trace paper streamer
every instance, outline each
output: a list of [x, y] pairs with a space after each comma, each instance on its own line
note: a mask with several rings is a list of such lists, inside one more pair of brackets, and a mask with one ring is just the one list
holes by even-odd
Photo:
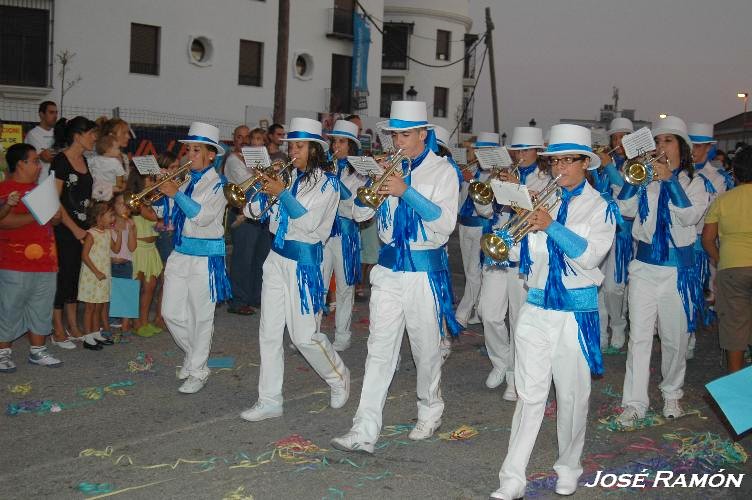
[[12, 394], [24, 396], [28, 394], [32, 391], [32, 387], [31, 382], [26, 382], [26, 383], [14, 385], [12, 386], [8, 386], [8, 391]]

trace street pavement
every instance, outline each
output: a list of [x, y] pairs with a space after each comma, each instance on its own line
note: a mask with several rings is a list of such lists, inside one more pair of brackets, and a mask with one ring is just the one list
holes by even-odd
[[[196, 395], [179, 395], [176, 373], [183, 356], [167, 332], [152, 338], [123, 337], [124, 342], [98, 351], [49, 349], [65, 361], [65, 367], [50, 369], [26, 364], [26, 340], [16, 341], [14, 357], [19, 369], [14, 374], [0, 374], [0, 399], [7, 413], [0, 418], [0, 499], [116, 497], [135, 499], [400, 498], [483, 499], [498, 487], [498, 471], [506, 452], [514, 404], [501, 399], [505, 385], [491, 391], [483, 384], [491, 366], [483, 346], [482, 328], [474, 325], [459, 339], [443, 369], [442, 390], [446, 406], [442, 426], [432, 439], [414, 443], [406, 437], [416, 418], [415, 371], [406, 338], [403, 342], [401, 367], [393, 379], [384, 413], [384, 427], [375, 455], [350, 454], [331, 449], [328, 440], [347, 431], [358, 404], [364, 366], [368, 328], [368, 300], [357, 300], [353, 324], [353, 346], [342, 355], [352, 374], [351, 398], [342, 410], [328, 408], [329, 390], [299, 355], [285, 347], [284, 416], [257, 423], [245, 422], [238, 415], [255, 402], [258, 371], [258, 315], [247, 317], [228, 314], [225, 307], [218, 308], [211, 358], [233, 363], [231, 367], [214, 369], [206, 387]], [[606, 376], [593, 381], [583, 465], [585, 471], [575, 498], [680, 498], [752, 498], [752, 466], [744, 454], [752, 449], [750, 436], [734, 441], [703, 385], [723, 374], [715, 331], [711, 328], [698, 334], [696, 358], [688, 362], [683, 406], [690, 414], [673, 422], [654, 417], [646, 428], [632, 432], [618, 432], [609, 421], [619, 406], [626, 352], [605, 355]], [[681, 487], [616, 488], [584, 487], [596, 474], [649, 472], [648, 487], [658, 470], [689, 474], [718, 473], [725, 474], [745, 474], [741, 488]], [[526, 498], [555, 498], [556, 423], [553, 392], [529, 466]], [[659, 342], [655, 343], [650, 394], [652, 407], [660, 414], [662, 403], [657, 386], [660, 376]], [[456, 296], [463, 291], [456, 236], [450, 243]], [[323, 319], [322, 331], [333, 332], [333, 315]]]

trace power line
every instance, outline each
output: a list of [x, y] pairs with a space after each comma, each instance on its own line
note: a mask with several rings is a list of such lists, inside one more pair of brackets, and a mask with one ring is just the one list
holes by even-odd
[[[434, 42], [438, 41], [437, 39], [420, 35], [417, 35], [413, 33], [409, 33], [409, 36], [416, 38]], [[372, 14], [370, 16], [371, 18], [384, 24], [385, 22], [384, 20]], [[464, 43], [464, 39], [459, 39], [457, 40], [449, 40], [450, 43]]]
[[463, 104], [463, 111], [457, 124], [450, 134], [449, 137], [451, 138], [455, 133], [463, 121], [465, 116], [467, 112], [468, 105], [473, 102], [474, 96], [482, 71], [485, 61], [488, 49], [487, 46], [483, 53], [476, 78], [474, 85], [473, 83], [472, 91], [469, 97]]

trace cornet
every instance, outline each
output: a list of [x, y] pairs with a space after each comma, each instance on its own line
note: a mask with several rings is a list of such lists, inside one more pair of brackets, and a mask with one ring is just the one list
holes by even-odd
[[665, 156], [665, 152], [661, 152], [658, 156], [654, 156], [647, 153], [636, 157], [635, 160], [626, 165], [624, 171], [625, 181], [631, 185], [640, 186], [646, 186], [651, 182], [657, 179], [657, 174], [653, 168], [653, 164]]
[[[223, 193], [228, 202], [228, 204], [235, 208], [242, 208], [248, 201], [251, 198], [245, 194], [249, 191], [249, 189], [261, 180], [261, 175], [263, 174], [269, 177], [275, 176], [277, 172], [273, 164], [267, 167], [253, 169], [254, 173], [239, 184], [229, 183], [224, 186]], [[288, 184], [287, 179], [284, 179], [285, 184]], [[281, 162], [276, 163], [283, 166]]]
[[481, 236], [481, 248], [485, 255], [498, 262], [502, 262], [508, 259], [511, 248], [518, 243], [532, 230], [532, 225], [528, 222], [534, 212], [541, 208], [548, 211], [555, 206], [561, 195], [561, 189], [556, 183], [562, 177], [560, 173], [556, 178], [552, 179], [546, 186], [535, 198], [532, 210], [528, 211], [514, 207], [516, 214], [512, 216], [506, 224], [496, 231]]
[[186, 182], [189, 178], [190, 166], [193, 161], [188, 161], [173, 173], [167, 175], [155, 184], [147, 188], [136, 194], [129, 192], [124, 193], [124, 202], [131, 210], [136, 211], [145, 205], [150, 206], [162, 198], [165, 195], [159, 191], [159, 187], [167, 182], [172, 181], [176, 182], [179, 186]]
[[[357, 189], [357, 198], [365, 205], [376, 211], [387, 198], [389, 196], [378, 192], [386, 179], [394, 175], [398, 168], [403, 170], [401, 176], [404, 178], [408, 176], [410, 171], [411, 160], [406, 156], [402, 154], [401, 148], [388, 158], [385, 170], [382, 176], [376, 180], [375, 176], [371, 175], [373, 182], [370, 186], [364, 186]], [[402, 169], [402, 163], [405, 159], [408, 163], [408, 169]]]
[[519, 161], [510, 169], [504, 169], [497, 167], [494, 168], [486, 181], [472, 180], [468, 187], [468, 194], [474, 202], [480, 205], [488, 205], [494, 200], [494, 194], [491, 185], [491, 180], [497, 177], [502, 171], [507, 170], [519, 183], [519, 167], [520, 163]]
[[[252, 202], [249, 206], [249, 218], [255, 221], [261, 220], [266, 214], [280, 199], [275, 196], [270, 196], [266, 207], [258, 213], [254, 213], [253, 208], [253, 202], [259, 194], [263, 194], [263, 185], [257, 186], [262, 173], [267, 176], [279, 179], [285, 185], [285, 189], [289, 189], [292, 184], [292, 174], [293, 164], [296, 158], [293, 158], [285, 163], [278, 161], [273, 163], [268, 167], [258, 172], [239, 185], [233, 185], [236, 189], [232, 189], [232, 195], [236, 195], [238, 191], [242, 192], [242, 199], [244, 202], [241, 206], [246, 202]], [[248, 184], [249, 192], [241, 191], [246, 184]], [[226, 198], [228, 195], [226, 189], [230, 185], [227, 185], [224, 191]], [[227, 198], [229, 203], [231, 198]]]

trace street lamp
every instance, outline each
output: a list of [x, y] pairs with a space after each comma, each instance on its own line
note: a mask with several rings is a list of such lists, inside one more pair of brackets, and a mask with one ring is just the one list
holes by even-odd
[[536, 125], [536, 121], [534, 118], [529, 121], [529, 126], [531, 127], [535, 127]]
[[742, 116], [742, 142], [746, 144], [746, 117], [748, 104], [749, 94], [748, 92], [738, 92], [737, 97], [743, 100], [744, 106], [744, 110]]
[[667, 116], [667, 114], [665, 113], [661, 113], [658, 115], [660, 119], [665, 119]]
[[415, 101], [418, 93], [414, 88], [415, 87], [411, 85], [409, 89], [406, 92], [407, 100], [411, 101]]
[[506, 133], [502, 133], [501, 138], [502, 142], [502, 146], [504, 146], [506, 143], [507, 135]]

